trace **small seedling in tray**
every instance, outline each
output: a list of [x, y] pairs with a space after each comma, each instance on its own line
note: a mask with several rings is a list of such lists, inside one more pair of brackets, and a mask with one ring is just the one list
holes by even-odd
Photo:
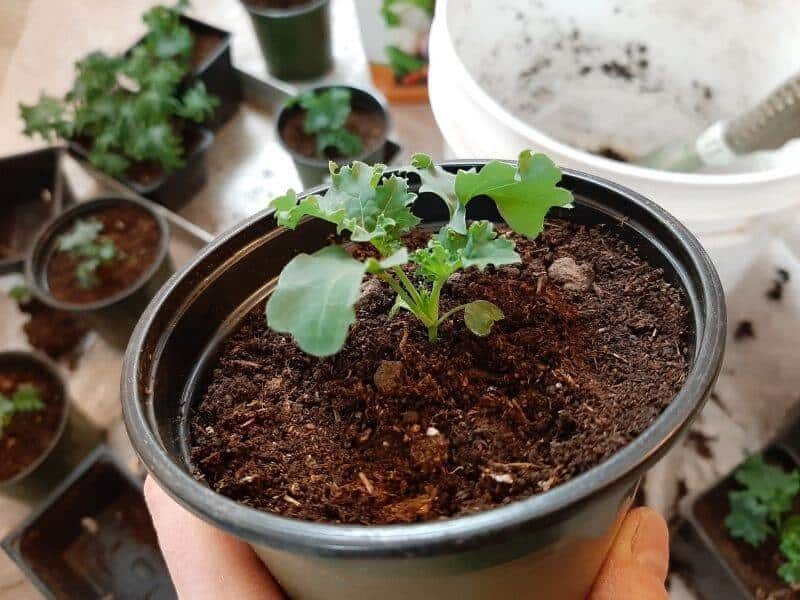
[[16, 414], [39, 411], [45, 408], [38, 390], [35, 386], [28, 384], [23, 384], [18, 386], [14, 393], [10, 396], [0, 393], [0, 438], [2, 438], [4, 429], [10, 424]]
[[122, 252], [118, 250], [111, 239], [100, 235], [104, 225], [97, 219], [80, 220], [78, 219], [70, 231], [60, 236], [58, 240], [58, 249], [63, 252], [68, 252], [79, 261], [75, 270], [75, 276], [81, 287], [85, 289], [92, 288], [98, 285], [97, 270], [102, 266], [110, 263], [123, 257]]

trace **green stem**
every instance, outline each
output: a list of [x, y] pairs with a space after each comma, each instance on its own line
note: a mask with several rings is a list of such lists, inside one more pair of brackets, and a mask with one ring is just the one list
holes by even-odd
[[458, 311], [466, 309], [466, 305], [459, 305], [447, 311], [439, 318], [437, 322], [437, 326], [440, 325], [447, 319]]
[[378, 278], [388, 284], [402, 299], [408, 306], [412, 308], [415, 313], [419, 310], [419, 306], [397, 282], [389, 273], [384, 271], [376, 274]]
[[392, 268], [394, 272], [395, 272], [406, 289], [413, 298], [418, 305], [423, 305], [422, 299], [419, 293], [414, 285], [408, 277], [405, 272], [401, 267], [397, 266]]
[[428, 338], [430, 342], [435, 342], [438, 338], [438, 323], [436, 323], [427, 327], [428, 333]]

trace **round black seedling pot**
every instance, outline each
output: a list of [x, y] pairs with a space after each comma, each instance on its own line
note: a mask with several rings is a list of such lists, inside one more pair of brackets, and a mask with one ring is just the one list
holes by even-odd
[[[66, 383], [53, 362], [45, 356], [36, 352], [20, 351], [0, 351], [0, 368], [12, 368], [18, 365], [31, 367], [56, 384], [63, 403], [59, 427], [47, 449], [34, 461], [23, 470], [6, 480], [0, 480], [0, 496], [6, 496], [33, 506], [44, 498], [60, 483], [68, 477], [71, 472], [101, 441], [102, 433], [70, 400]], [[0, 460], [4, 459], [0, 453]]]
[[[26, 258], [25, 271], [29, 287], [40, 301], [53, 308], [70, 312], [84, 320], [108, 342], [113, 346], [124, 349], [140, 316], [157, 291], [173, 272], [172, 262], [168, 252], [170, 232], [165, 218], [145, 203], [133, 198], [107, 197], [100, 198], [76, 205], [62, 213], [40, 230]], [[160, 232], [158, 246], [153, 263], [127, 288], [107, 298], [84, 304], [63, 301], [53, 296], [48, 285], [47, 269], [50, 258], [56, 250], [59, 236], [77, 219], [86, 218], [102, 208], [128, 204], [146, 213], [154, 219]]]
[[330, 70], [333, 63], [329, 0], [310, 0], [305, 4], [288, 8], [269, 8], [246, 0], [242, 0], [251, 20], [269, 72], [272, 76], [284, 80], [306, 80], [320, 77]]
[[[383, 118], [384, 126], [382, 135], [377, 143], [364, 147], [361, 155], [350, 158], [349, 161], [358, 160], [370, 164], [384, 162], [387, 151], [387, 138], [391, 123], [390, 116], [386, 102], [381, 98], [367, 90], [352, 86], [342, 85], [328, 85], [311, 88], [309, 91], [316, 93], [333, 87], [348, 89], [351, 93], [351, 107], [380, 114]], [[304, 110], [299, 106], [288, 103], [283, 106], [276, 121], [276, 128], [278, 140], [285, 151], [290, 154], [292, 158], [303, 185], [307, 189], [321, 184], [329, 178], [329, 160], [315, 157], [309, 157], [299, 153], [287, 143], [282, 134], [283, 129], [288, 119], [295, 114]], [[344, 162], [337, 159], [337, 163]]]
[[[263, 211], [224, 234], [207, 246], [161, 289], [140, 320], [129, 345], [123, 366], [122, 389], [124, 419], [133, 445], [154, 478], [177, 501], [204, 520], [250, 543], [290, 597], [318, 599], [369, 598], [391, 599], [420, 598], [584, 598], [594, 580], [645, 471], [667, 452], [698, 414], [719, 373], [725, 341], [725, 311], [722, 287], [708, 256], [687, 229], [658, 206], [626, 188], [580, 172], [565, 170], [561, 185], [575, 194], [574, 208], [553, 210], [552, 215], [585, 224], [607, 223], [685, 293], [694, 335], [690, 370], [680, 391], [646, 431], [610, 458], [586, 472], [542, 494], [467, 516], [416, 524], [367, 526], [324, 524], [292, 519], [249, 508], [217, 493], [193, 477], [188, 455], [188, 421], [218, 344], [246, 313], [270, 293], [283, 267], [300, 252], [314, 252], [327, 244], [334, 227], [320, 220], [307, 219], [292, 231], [278, 227], [270, 211]], [[440, 199], [423, 193], [414, 204], [414, 212], [426, 222], [439, 224], [448, 218]], [[493, 202], [478, 197], [469, 203], [468, 218], [501, 221]], [[480, 168], [485, 161], [445, 163], [448, 170]]]

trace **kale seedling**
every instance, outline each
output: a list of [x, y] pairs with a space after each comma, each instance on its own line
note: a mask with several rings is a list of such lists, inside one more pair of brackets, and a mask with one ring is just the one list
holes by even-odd
[[305, 110], [304, 131], [309, 134], [314, 135], [316, 140], [316, 152], [319, 157], [325, 157], [326, 150], [332, 149], [340, 155], [346, 157], [358, 155], [362, 151], [363, 145], [360, 138], [346, 129], [345, 124], [351, 112], [351, 93], [348, 89], [335, 87], [317, 92], [309, 91], [302, 93], [289, 102], [289, 106], [298, 105]]
[[316, 356], [328, 356], [341, 350], [355, 316], [354, 308], [365, 273], [372, 274], [397, 293], [392, 313], [407, 309], [423, 323], [432, 342], [437, 340], [441, 323], [460, 312], [468, 329], [480, 337], [488, 335], [494, 323], [504, 317], [502, 311], [492, 303], [481, 299], [440, 312], [440, 294], [447, 279], [458, 270], [474, 267], [478, 269], [521, 262], [513, 241], [496, 233], [490, 221], [466, 222], [466, 207], [473, 198], [483, 195], [493, 199], [502, 217], [514, 232], [534, 239], [543, 230], [545, 213], [553, 206], [568, 206], [572, 200], [571, 192], [557, 186], [562, 173], [545, 155], [522, 151], [516, 165], [493, 160], [478, 171], [473, 169], [452, 174], [434, 164], [428, 155], [416, 154], [408, 171], [421, 178], [420, 192], [432, 192], [444, 202], [451, 218], [430, 240], [427, 247], [410, 253], [401, 239], [421, 222], [410, 210], [418, 195], [409, 191], [407, 178], [396, 175], [384, 176], [384, 165], [370, 166], [358, 161], [341, 169], [331, 163], [332, 184], [324, 195], [311, 195], [299, 200], [293, 190], [271, 202], [279, 224], [294, 229], [305, 215], [335, 223], [338, 233], [349, 232], [351, 242], [372, 244], [380, 256], [359, 262], [339, 246], [329, 246], [311, 255], [301, 253], [286, 265], [266, 306], [268, 325], [275, 331], [291, 334], [300, 348]]
[[201, 122], [212, 115], [219, 100], [207, 92], [203, 83], [197, 82], [183, 92], [179, 85], [189, 71], [189, 57], [193, 43], [191, 33], [180, 21], [179, 9], [186, 5], [180, 4], [174, 7], [155, 6], [142, 17], [149, 31], [143, 40], [125, 56], [111, 56], [95, 51], [76, 63], [76, 76], [72, 89], [61, 99], [42, 94], [38, 103], [33, 105], [20, 104], [20, 113], [25, 123], [24, 133], [30, 136], [39, 135], [49, 141], [56, 139], [77, 139], [90, 142], [89, 162], [114, 177], [121, 174], [134, 162], [152, 162], [168, 170], [183, 165], [183, 142], [176, 124], [182, 119]]
[[15, 414], [42, 410], [44, 406], [37, 388], [29, 384], [18, 385], [16, 390], [10, 398], [4, 394], [0, 394], [0, 437], [2, 437], [4, 429], [10, 424]]
[[793, 585], [800, 584], [800, 516], [794, 514], [784, 521], [784, 516], [792, 510], [794, 500], [800, 490], [800, 471], [787, 472], [778, 467], [767, 464], [761, 456], [752, 456], [735, 473], [735, 480], [745, 488], [728, 493], [731, 510], [724, 523], [732, 536], [743, 540], [754, 547], [758, 547], [771, 535], [779, 541], [780, 549], [788, 561], [779, 567], [778, 573], [784, 580]]
[[76, 268], [76, 277], [81, 287], [86, 289], [95, 287], [99, 283], [96, 273], [99, 267], [119, 259], [123, 258], [123, 253], [118, 250], [111, 239], [100, 235], [104, 225], [96, 219], [82, 220], [78, 219], [70, 231], [60, 236], [58, 240], [58, 250], [68, 252], [75, 258], [80, 260]]

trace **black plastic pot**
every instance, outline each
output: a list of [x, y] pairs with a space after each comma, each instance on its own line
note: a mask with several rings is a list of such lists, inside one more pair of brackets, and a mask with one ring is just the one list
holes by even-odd
[[69, 187], [60, 171], [60, 164], [63, 148], [54, 147], [18, 154], [0, 159], [0, 178], [4, 186], [4, 199], [0, 213], [0, 245], [6, 238], [11, 248], [11, 253], [0, 252], [0, 274], [22, 270], [26, 251], [33, 237], [42, 224], [60, 212], [63, 206], [69, 199]]
[[[79, 204], [65, 211], [40, 231], [26, 259], [25, 269], [28, 286], [40, 301], [53, 308], [70, 312], [82, 318], [107, 341], [118, 348], [124, 348], [139, 317], [156, 292], [173, 272], [173, 265], [168, 252], [170, 232], [165, 218], [141, 201], [131, 198], [105, 197]], [[101, 208], [121, 204], [130, 204], [152, 216], [158, 224], [161, 232], [158, 251], [153, 263], [130, 288], [108, 298], [91, 303], [79, 304], [58, 300], [50, 293], [47, 278], [47, 265], [56, 247], [58, 237], [75, 219], [87, 216]]]
[[[584, 223], [610, 223], [652, 263], [663, 268], [666, 277], [685, 290], [694, 327], [695, 344], [690, 373], [675, 399], [642, 435], [605, 462], [546, 493], [466, 517], [411, 525], [361, 526], [311, 523], [254, 510], [221, 496], [193, 478], [187, 456], [189, 415], [198, 396], [198, 383], [210, 365], [219, 342], [255, 304], [264, 300], [282, 269], [297, 253], [314, 251], [326, 245], [334, 227], [319, 220], [304, 220], [294, 232], [278, 227], [268, 210], [256, 215], [222, 235], [204, 249], [161, 289], [140, 320], [126, 352], [122, 381], [123, 414], [132, 444], [155, 479], [177, 500], [201, 518], [251, 543], [291, 597], [298, 598], [510, 598], [583, 598], [592, 583], [643, 474], [674, 444], [703, 406], [720, 369], [725, 337], [725, 308], [720, 282], [706, 253], [688, 230], [661, 208], [632, 191], [587, 174], [566, 170], [562, 185], [575, 193], [575, 209], [554, 211], [555, 215]], [[415, 212], [426, 222], [443, 222], [448, 216], [441, 201], [423, 193], [414, 205]], [[469, 204], [469, 218], [501, 219], [492, 202], [478, 197]], [[446, 163], [448, 169], [480, 167], [483, 161]]]
[[[185, 204], [197, 192], [202, 188], [206, 181], [207, 176], [206, 163], [206, 151], [213, 141], [214, 134], [206, 128], [193, 125], [186, 127], [187, 150], [184, 156], [184, 165], [172, 171], [163, 171], [157, 174], [151, 181], [144, 183], [122, 176], [114, 178], [139, 194], [171, 209], [176, 210]], [[81, 159], [88, 162], [89, 149], [78, 140], [70, 140], [68, 144], [69, 151]]]
[[21, 525], [3, 540], [2, 545], [6, 552], [47, 599], [76, 598], [87, 599], [118, 598], [146, 598], [154, 600], [176, 599], [176, 594], [157, 544], [157, 539], [144, 502], [141, 485], [116, 463], [105, 446], [101, 446], [81, 463]]
[[[728, 492], [742, 487], [736, 483], [734, 476], [736, 469], [734, 469], [696, 499], [692, 504], [688, 515], [679, 525], [671, 540], [671, 555], [674, 569], [689, 580], [692, 586], [704, 598], [710, 599], [722, 598], [733, 600], [755, 600], [760, 597], [740, 575], [735, 563], [730, 562], [715, 542], [712, 529], [718, 529], [719, 523], [711, 524], [708, 519], [712, 515], [714, 521], [722, 521], [729, 511]], [[780, 465], [787, 470], [800, 469], [800, 413], [790, 419], [790, 425], [760, 453], [771, 463]], [[790, 585], [780, 582], [784, 589], [788, 589]], [[772, 574], [777, 584], [779, 576]], [[732, 543], [747, 544], [743, 540]]]
[[333, 63], [329, 0], [311, 0], [305, 5], [284, 9], [261, 7], [247, 0], [242, 0], [244, 6], [249, 14], [270, 74], [277, 78], [285, 80], [305, 80], [320, 77], [330, 70]]
[[58, 384], [64, 404], [61, 423], [58, 434], [54, 437], [50, 446], [37, 460], [12, 478], [0, 482], [0, 495], [10, 497], [28, 504], [35, 505], [71, 474], [70, 473], [101, 441], [102, 433], [70, 400], [66, 384], [53, 362], [40, 353], [21, 351], [0, 351], [0, 365], [10, 366], [20, 364], [32, 365]]
[[[378, 144], [371, 147], [365, 147], [360, 155], [352, 158], [347, 161], [358, 160], [371, 164], [378, 162], [387, 162], [387, 156], [391, 149], [387, 138], [391, 123], [390, 115], [386, 102], [382, 99], [366, 90], [356, 87], [344, 85], [327, 85], [311, 88], [310, 91], [317, 92], [333, 87], [349, 89], [351, 93], [351, 107], [381, 114], [385, 123], [383, 134]], [[283, 149], [291, 155], [296, 169], [305, 188], [310, 188], [321, 184], [326, 181], [329, 176], [329, 163], [328, 159], [311, 158], [299, 153], [286, 143], [282, 135], [283, 128], [287, 120], [292, 116], [303, 110], [300, 106], [285, 104], [279, 112], [276, 122], [277, 137]]]

